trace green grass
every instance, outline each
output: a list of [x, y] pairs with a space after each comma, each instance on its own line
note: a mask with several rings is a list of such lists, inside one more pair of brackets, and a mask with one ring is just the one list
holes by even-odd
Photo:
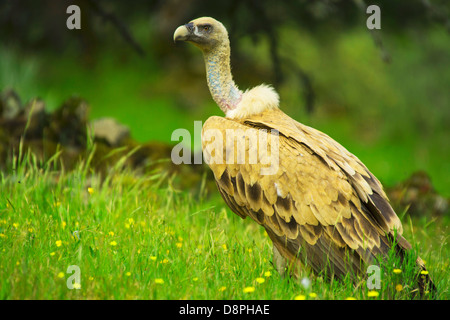
[[[209, 198], [202, 193], [198, 196], [174, 189], [170, 183], [161, 183], [162, 175], [157, 173], [143, 177], [131, 171], [114, 168], [103, 178], [89, 169], [89, 159], [70, 172], [54, 171], [57, 156], [45, 164], [39, 164], [32, 155], [26, 154], [23, 162], [14, 161], [9, 172], [0, 172], [0, 299], [292, 299], [296, 298], [317, 299], [344, 299], [351, 297], [358, 299], [410, 299], [412, 289], [411, 266], [403, 268], [401, 275], [392, 273], [392, 263], [382, 268], [381, 287], [376, 297], [371, 297], [366, 285], [355, 286], [347, 280], [328, 282], [305, 271], [303, 275], [312, 281], [307, 289], [299, 282], [289, 277], [281, 277], [272, 266], [271, 244], [263, 229], [249, 219], [243, 221], [229, 210], [215, 191]], [[429, 220], [425, 218], [412, 221], [403, 215], [406, 237], [417, 247], [439, 289], [439, 299], [447, 299], [449, 286], [448, 259], [448, 219]], [[72, 274], [66, 271], [71, 264], [80, 267], [80, 289], [69, 290], [65, 282]], [[403, 290], [398, 292], [394, 289], [397, 284], [402, 284]], [[248, 287], [254, 288], [254, 292], [245, 292]]]

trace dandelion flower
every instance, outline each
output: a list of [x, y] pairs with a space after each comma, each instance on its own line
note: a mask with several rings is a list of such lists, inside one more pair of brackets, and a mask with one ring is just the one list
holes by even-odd
[[94, 189], [92, 187], [88, 187], [88, 192], [89, 194], [93, 194], [94, 193]]
[[260, 284], [261, 284], [265, 282], [265, 279], [261, 277], [257, 277], [259, 278], [256, 278], [256, 282]]
[[73, 286], [74, 289], [81, 289], [81, 284], [79, 283], [74, 283]]
[[313, 292], [312, 292], [308, 294], [310, 295], [309, 296], [312, 298], [316, 298], [317, 296], [317, 294]]
[[63, 278], [64, 277], [64, 273], [63, 272], [59, 272], [57, 276], [60, 278]]
[[153, 281], [157, 284], [164, 284], [164, 280], [160, 278], [157, 278]]
[[427, 270], [423, 270], [419, 273], [423, 275], [428, 275], [429, 272]]
[[156, 261], [157, 257], [155, 256], [150, 256], [150, 258], [152, 261]]
[[107, 234], [110, 236], [114, 236], [114, 232], [112, 231], [111, 231]]
[[116, 246], [117, 244], [117, 242], [115, 241], [111, 241], [110, 244], [112, 246]]
[[50, 255], [50, 256], [54, 256], [55, 254], [55, 252], [51, 252]]
[[226, 288], [227, 287], [223, 286], [218, 289], [221, 293], [222, 292], [226, 290]]
[[255, 287], [245, 287], [243, 290], [244, 293], [251, 293], [255, 291]]
[[271, 271], [266, 271], [264, 274], [265, 277], [270, 277], [272, 275]]
[[295, 295], [294, 300], [305, 300], [306, 298], [306, 296], [305, 295], [301, 295], [301, 294], [296, 296]]
[[61, 240], [57, 240], [56, 242], [56, 246], [59, 247], [62, 245], [62, 241]]
[[403, 286], [401, 284], [397, 284], [395, 288], [396, 291], [399, 292], [403, 290]]
[[352, 297], [348, 297], [344, 300], [356, 300], [356, 298]]
[[399, 274], [403, 272], [402, 271], [401, 269], [396, 269], [398, 268], [394, 269], [393, 271], [395, 274]]
[[223, 250], [225, 250], [226, 252], [227, 248], [226, 244], [223, 244], [222, 246]]
[[379, 292], [372, 290], [373, 291], [369, 291], [367, 294], [368, 297], [377, 297], [379, 296]]
[[13, 223], [13, 227], [17, 229], [19, 226], [19, 224], [17, 223]]
[[198, 281], [198, 277], [194, 277], [192, 280], [195, 282]]
[[182, 247], [182, 243], [181, 242], [177, 242], [176, 245], [177, 248], [181, 248]]
[[62, 229], [66, 229], [65, 228], [67, 224], [66, 222], [62, 221], [61, 224]]
[[126, 274], [124, 274], [128, 277], [131, 276], [131, 272], [126, 272]]
[[169, 262], [170, 261], [166, 258], [162, 260], [162, 263], [165, 264]]

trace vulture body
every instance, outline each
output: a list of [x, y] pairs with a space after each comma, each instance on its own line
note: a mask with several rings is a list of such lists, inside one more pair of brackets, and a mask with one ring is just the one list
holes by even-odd
[[[402, 237], [402, 224], [390, 204], [381, 184], [359, 159], [326, 134], [295, 121], [279, 109], [279, 96], [271, 86], [261, 85], [244, 92], [238, 89], [233, 80], [230, 69], [230, 48], [228, 34], [224, 26], [214, 18], [204, 17], [192, 21], [178, 28], [174, 34], [174, 41], [187, 41], [202, 49], [206, 67], [208, 85], [213, 98], [226, 116], [222, 117], [212, 116], [205, 122], [202, 131], [202, 147], [205, 159], [213, 172], [219, 192], [232, 211], [243, 218], [249, 217], [264, 227], [273, 243], [275, 260], [279, 272], [283, 273], [286, 265], [296, 275], [303, 265], [310, 266], [314, 272], [340, 277], [366, 273], [366, 267], [373, 262], [376, 256], [386, 256], [393, 245], [400, 256], [412, 246]], [[419, 257], [416, 262], [420, 270], [426, 269]]]

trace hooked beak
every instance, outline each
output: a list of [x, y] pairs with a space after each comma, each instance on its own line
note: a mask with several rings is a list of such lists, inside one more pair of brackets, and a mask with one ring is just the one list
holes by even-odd
[[181, 41], [187, 41], [191, 39], [193, 28], [193, 23], [188, 23], [188, 24], [180, 26], [176, 29], [173, 36], [174, 42]]

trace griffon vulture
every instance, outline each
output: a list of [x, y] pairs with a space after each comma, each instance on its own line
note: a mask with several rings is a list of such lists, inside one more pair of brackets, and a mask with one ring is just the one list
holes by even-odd
[[[380, 182], [359, 159], [326, 134], [295, 121], [279, 109], [279, 96], [271, 86], [261, 85], [246, 91], [241, 91], [234, 83], [230, 69], [230, 45], [227, 30], [219, 21], [209, 17], [201, 17], [177, 28], [174, 34], [174, 41], [186, 41], [200, 48], [203, 54], [206, 67], [207, 83], [213, 98], [226, 117], [211, 116], [204, 124], [202, 131], [202, 148], [205, 159], [213, 172], [219, 192], [232, 211], [244, 219], [248, 216], [264, 227], [273, 244], [274, 257], [279, 272], [283, 273], [286, 265], [295, 276], [303, 265], [310, 266], [315, 273], [323, 272], [329, 276], [343, 277], [347, 274], [365, 274], [367, 265], [371, 264], [377, 255], [386, 256], [393, 245], [400, 256], [412, 247], [402, 235], [402, 224], [392, 208]], [[423, 261], [419, 257], [416, 262], [420, 271], [425, 269]]]

